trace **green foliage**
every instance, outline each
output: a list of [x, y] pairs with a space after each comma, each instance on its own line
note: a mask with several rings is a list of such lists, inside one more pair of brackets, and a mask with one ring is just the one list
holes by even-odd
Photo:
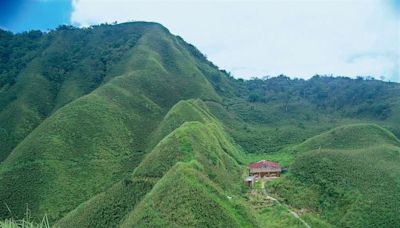
[[[148, 24], [146, 33], [131, 50], [130, 56], [119, 64], [123, 74], [112, 78], [89, 94], [78, 98], [57, 110], [26, 137], [19, 144], [1, 165], [0, 174], [0, 201], [7, 203], [16, 214], [21, 216], [27, 202], [36, 217], [48, 211], [50, 221], [55, 220], [98, 193], [105, 190], [135, 168], [140, 163], [144, 154], [151, 149], [148, 145], [150, 135], [155, 129], [168, 109], [180, 100], [193, 97], [218, 100], [217, 96], [202, 74], [197, 69], [190, 59], [185, 58], [188, 52], [175, 46], [174, 38], [158, 25]], [[178, 58], [172, 63], [163, 61], [163, 50], [157, 50], [161, 38], [166, 46], [173, 45], [172, 49], [167, 51]], [[8, 214], [6, 208], [0, 206], [0, 215], [5, 218]], [[197, 77], [186, 77], [193, 72], [198, 72]], [[136, 29], [137, 24], [133, 23], [133, 33]], [[25, 192], [30, 192], [29, 197]]]
[[[217, 122], [207, 111], [204, 103], [198, 100], [181, 101], [168, 112], [160, 126], [170, 126], [158, 128], [164, 130], [165, 138], [161, 140], [143, 160], [135, 170], [131, 177], [126, 178], [105, 191], [75, 209], [57, 223], [60, 227], [81, 226], [91, 226], [102, 227], [117, 226], [129, 212], [135, 211], [144, 196], [149, 197], [154, 185], [164, 179], [169, 172], [178, 162], [192, 162], [203, 173], [201, 179], [209, 183], [213, 182], [212, 186], [231, 195], [238, 194], [240, 190], [240, 180], [236, 177], [240, 176], [240, 167], [234, 156], [239, 156], [240, 152], [225, 134]], [[196, 115], [187, 115], [188, 120], [200, 120], [182, 123], [173, 121], [180, 119], [172, 117], [183, 117], [185, 113], [196, 113]], [[188, 210], [178, 201], [173, 200], [166, 205], [176, 207], [184, 211]], [[183, 193], [178, 190], [168, 189], [172, 197], [180, 197]], [[201, 222], [203, 218], [197, 217], [193, 222]], [[198, 196], [207, 201], [207, 196]], [[178, 217], [181, 212], [175, 212]], [[172, 127], [175, 122], [176, 130]], [[232, 223], [226, 221], [227, 225]]]
[[400, 141], [391, 133], [375, 125], [350, 125], [335, 129], [310, 139], [297, 147], [299, 154], [291, 167], [292, 176], [274, 183], [273, 189], [290, 204], [300, 208], [308, 208], [320, 214], [321, 218], [336, 226], [345, 227], [398, 227], [400, 223], [398, 216], [399, 211], [395, 205], [400, 199], [399, 177], [400, 171], [398, 164], [400, 160]]
[[284, 206], [276, 204], [274, 204], [270, 207], [264, 208], [259, 212], [259, 216], [258, 221], [260, 221], [260, 227], [277, 227], [275, 228], [284, 227], [304, 227], [304, 225], [297, 219], [293, 217], [293, 216]]
[[196, 226], [205, 227], [253, 227], [256, 222], [250, 219], [244, 208], [236, 207], [226, 196], [222, 190], [205, 176], [202, 171], [197, 168], [191, 168], [191, 164], [179, 163], [174, 167], [156, 184], [151, 192], [147, 194], [143, 200], [127, 218], [122, 225], [122, 227], [133, 227], [131, 226], [146, 227], [150, 226], [157, 227], [176, 227], [187, 226], [192, 227]]
[[216, 121], [214, 117], [210, 113], [207, 107], [203, 101], [199, 100], [181, 100], [175, 105], [169, 111], [166, 115], [163, 120], [155, 131], [152, 135], [151, 139], [152, 143], [151, 143], [153, 147], [156, 144], [167, 135], [187, 121], [197, 121], [205, 123]]
[[155, 226], [258, 226], [265, 227], [300, 226], [299, 221], [290, 216], [283, 204], [254, 211], [243, 198], [244, 188], [241, 179], [241, 172], [248, 163], [263, 159], [271, 160], [290, 167], [289, 173], [267, 185], [269, 189], [279, 196], [281, 201], [299, 209], [304, 209], [303, 219], [314, 227], [340, 226], [347, 227], [400, 227], [398, 218], [399, 186], [399, 155], [400, 117], [400, 84], [369, 80], [315, 76], [309, 80], [291, 79], [282, 75], [272, 78], [245, 80], [236, 80], [227, 72], [219, 69], [194, 47], [156, 23], [135, 22], [112, 25], [103, 24], [82, 29], [64, 25], [48, 33], [35, 31], [18, 34], [0, 31], [0, 203], [0, 218], [7, 219], [11, 208], [15, 219], [23, 219], [26, 205], [32, 210], [34, 218], [41, 218], [47, 213], [50, 221], [61, 227], [114, 227], [122, 225]]
[[122, 73], [121, 61], [131, 56], [129, 50], [133, 48], [144, 32], [146, 25], [136, 24], [129, 26], [120, 25], [113, 28], [106, 26], [102, 26], [92, 31], [77, 29], [62, 29], [45, 34], [35, 31], [20, 34], [1, 36], [1, 44], [7, 46], [6, 50], [0, 49], [0, 55], [6, 55], [0, 66], [0, 102], [0, 127], [7, 137], [0, 137], [0, 161], [4, 160], [16, 145], [21, 141], [49, 115], [62, 106], [96, 89], [104, 80]]
[[387, 83], [375, 80], [354, 80], [344, 77], [326, 77], [317, 75], [309, 80], [291, 79], [285, 76], [281, 75], [280, 76], [271, 78], [250, 80], [244, 84], [249, 91], [249, 98], [258, 98], [256, 99], [249, 99], [255, 102], [261, 102], [269, 104], [281, 104], [281, 106], [286, 106], [290, 103], [299, 103], [310, 104], [316, 107], [321, 112], [337, 112], [343, 116], [350, 117], [367, 117], [384, 119], [391, 115], [391, 105], [395, 102], [394, 95], [398, 94], [400, 87], [394, 83]]
[[299, 144], [308, 138], [341, 125], [359, 123], [373, 123], [378, 124], [392, 131], [396, 136], [400, 138], [400, 130], [398, 126], [400, 105], [398, 98], [400, 91], [400, 86], [396, 83], [390, 83], [374, 80], [354, 80], [343, 77], [332, 77], [316, 76], [309, 80], [292, 79], [283, 76], [269, 78], [246, 80], [248, 81], [232, 80], [219, 86], [228, 88], [232, 87], [235, 92], [235, 96], [224, 95], [225, 100], [222, 104], [208, 103], [211, 112], [220, 119], [227, 128], [227, 130], [237, 143], [241, 145], [245, 151], [252, 153], [271, 153], [279, 151], [289, 145]]
[[400, 146], [400, 142], [392, 133], [385, 129], [376, 125], [366, 124], [358, 124], [354, 125], [348, 125], [336, 128], [307, 140], [303, 143], [295, 147], [295, 150], [300, 151], [304, 151], [326, 149], [359, 149], [376, 145], [383, 144], [392, 144]]
[[3, 221], [0, 221], [0, 227], [5, 228], [49, 228], [50, 226], [49, 224], [44, 222], [40, 223], [37, 223], [31, 222], [23, 219], [19, 220], [7, 219]]
[[133, 177], [131, 178], [125, 178], [121, 181], [118, 182], [104, 192], [95, 196], [86, 202], [83, 203], [69, 213], [55, 224], [56, 227], [117, 227], [125, 216], [127, 214], [132, 210], [153, 187], [156, 181], [154, 180]]
[[[0, 220], [0, 227], [5, 228], [50, 228], [50, 225], [48, 219], [46, 215], [39, 221], [36, 221], [32, 219], [31, 214], [29, 208], [26, 208], [24, 218], [20, 219], [9, 218], [4, 220]], [[9, 211], [12, 216], [13, 211]]]

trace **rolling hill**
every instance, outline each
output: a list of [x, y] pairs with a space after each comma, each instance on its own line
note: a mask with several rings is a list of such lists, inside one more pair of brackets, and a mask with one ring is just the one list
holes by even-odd
[[[147, 139], [170, 107], [180, 100], [188, 98], [219, 99], [211, 86], [189, 57], [184, 57], [189, 54], [178, 47], [177, 41], [163, 28], [157, 25], [149, 24], [148, 33], [144, 34], [131, 51], [131, 56], [125, 63], [126, 73], [114, 77], [90, 93], [75, 100], [60, 108], [47, 118], [16, 146], [2, 164], [0, 178], [1, 189], [7, 189], [1, 193], [0, 199], [5, 203], [17, 214], [24, 213], [26, 203], [32, 210], [41, 214], [40, 208], [51, 211], [48, 216], [52, 219], [59, 218], [61, 214], [68, 211], [79, 202], [108, 187], [128, 172], [133, 170], [145, 154]], [[4, 216], [10, 213], [3, 207], [0, 213]], [[171, 63], [169, 56], [173, 56], [177, 59]], [[27, 192], [31, 192], [28, 198], [23, 195]], [[2, 112], [9, 112], [7, 108]]]
[[16, 34], [0, 30], [0, 209], [0, 219], [24, 218], [27, 206], [35, 220], [47, 215], [51, 224], [60, 227], [143, 227], [212, 226], [222, 227], [303, 226], [285, 209], [286, 205], [275, 205], [260, 211], [254, 209], [246, 187], [241, 182], [246, 163], [257, 159], [270, 159], [289, 166], [289, 173], [268, 185], [275, 195], [289, 207], [305, 211], [300, 216], [312, 225], [318, 226], [359, 227], [399, 227], [397, 203], [400, 199], [399, 171], [400, 131], [400, 84], [370, 79], [316, 76], [308, 80], [292, 79], [282, 75], [277, 77], [247, 80], [236, 79], [210, 62], [200, 51], [158, 23], [133, 22], [113, 25], [106, 24], [79, 29], [65, 25], [49, 32], [32, 31]]
[[[105, 192], [98, 195], [70, 213], [57, 224], [62, 227], [81, 226], [100, 226], [109, 227], [123, 224], [122, 219], [129, 214], [136, 216], [137, 207], [146, 207], [145, 211], [155, 209], [144, 205], [140, 206], [135, 204], [154, 200], [151, 195], [155, 194], [167, 201], [163, 213], [168, 213], [168, 208], [174, 206], [183, 211], [177, 212], [175, 216], [179, 216], [189, 208], [200, 206], [205, 213], [220, 213], [215, 207], [220, 207], [227, 210], [227, 223], [239, 225], [237, 219], [242, 220], [243, 215], [235, 214], [232, 207], [223, 193], [231, 195], [240, 192], [238, 183], [242, 180], [237, 178], [240, 174], [240, 152], [223, 131], [218, 123], [204, 107], [204, 103], [198, 100], [181, 101], [166, 114], [160, 129], [166, 129], [163, 127], [176, 125], [176, 129], [170, 128], [171, 130], [142, 161], [130, 177], [118, 183]], [[175, 223], [170, 224], [157, 222], [160, 226], [167, 225], [171, 226], [188, 225], [182, 222], [192, 222], [191, 225], [207, 222], [200, 217], [192, 215], [190, 221], [183, 217]], [[201, 192], [195, 193], [195, 186], [201, 186], [203, 183], [205, 188]], [[210, 201], [204, 205], [196, 205], [203, 201]], [[185, 120], [178, 118], [185, 114]], [[207, 211], [213, 207], [216, 212]], [[157, 220], [164, 220], [160, 218], [151, 218]], [[208, 225], [216, 225], [209, 221]], [[173, 214], [165, 214], [162, 216], [168, 216]], [[139, 218], [132, 218], [133, 222]], [[191, 199], [195, 194], [197, 198]], [[129, 220], [124, 222], [130, 224]], [[143, 201], [139, 201], [144, 197]], [[173, 199], [181, 199], [177, 201]]]
[[[299, 152], [291, 167], [291, 176], [275, 186], [277, 192], [283, 193], [283, 197], [288, 199], [288, 203], [301, 208], [307, 208], [314, 213], [319, 213], [321, 218], [335, 226], [342, 227], [396, 227], [400, 225], [400, 221], [397, 215], [400, 211], [396, 205], [400, 198], [400, 170], [398, 165], [400, 161], [400, 141], [390, 132], [376, 125], [364, 124], [345, 125], [309, 139], [294, 148]], [[279, 188], [286, 188], [280, 192]], [[297, 188], [293, 186], [302, 186]]]

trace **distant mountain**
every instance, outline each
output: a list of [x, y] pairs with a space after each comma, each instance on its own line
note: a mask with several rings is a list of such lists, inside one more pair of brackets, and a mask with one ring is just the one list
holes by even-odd
[[[0, 209], [0, 219], [23, 217], [28, 207], [34, 218], [40, 219], [46, 214], [52, 224], [62, 227], [171, 226], [222, 226], [226, 227], [261, 226], [267, 222], [246, 198], [247, 190], [242, 183], [242, 176], [248, 161], [259, 157], [283, 159], [289, 164], [289, 173], [272, 184], [276, 194], [289, 206], [310, 211], [302, 217], [310, 223], [338, 226], [398, 226], [397, 210], [394, 204], [400, 197], [397, 174], [400, 130], [400, 85], [396, 83], [341, 77], [314, 76], [311, 80], [290, 79], [284, 75], [267, 79], [242, 80], [236, 79], [210, 62], [196, 48], [157, 23], [134, 22], [114, 25], [101, 25], [82, 29], [64, 26], [48, 33], [34, 31], [16, 34], [0, 30]], [[291, 215], [282, 213], [272, 208], [268, 218], [276, 226], [296, 226]], [[302, 197], [311, 197], [309, 202], [304, 201]]]

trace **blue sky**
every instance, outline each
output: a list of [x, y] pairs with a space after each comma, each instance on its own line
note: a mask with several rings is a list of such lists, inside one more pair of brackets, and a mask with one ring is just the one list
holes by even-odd
[[354, 77], [361, 75], [371, 75], [377, 78], [383, 77], [387, 80], [400, 81], [400, 0], [246, 0], [145, 0], [16, 0], [12, 1], [0, 0], [0, 28], [18, 32], [33, 29], [45, 30], [56, 27], [61, 24], [72, 24], [78, 26], [87, 26], [104, 22], [122, 22], [135, 20], [156, 21], [162, 23], [173, 33], [179, 35], [197, 47], [217, 65], [232, 72], [234, 76], [245, 78], [284, 74], [294, 77], [308, 78], [316, 74], [344, 75]]
[[54, 28], [61, 24], [71, 24], [72, 5], [72, 1], [68, 0], [0, 0], [0, 27], [4, 29], [10, 30], [15, 32], [19, 32], [36, 29], [43, 30]]

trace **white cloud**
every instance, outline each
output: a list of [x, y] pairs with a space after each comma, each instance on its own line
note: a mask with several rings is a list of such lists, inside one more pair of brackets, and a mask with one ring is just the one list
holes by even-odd
[[227, 1], [223, 0], [209, 1], [167, 1], [141, 1], [73, 0], [72, 22], [83, 26], [104, 22], [140, 20], [159, 22], [197, 47], [208, 56], [210, 60], [219, 66], [233, 72], [235, 76], [247, 78], [252, 76], [275, 75], [282, 73], [292, 76], [306, 78], [318, 73], [354, 76], [363, 75], [384, 76], [389, 79], [400, 81], [400, 21], [390, 8], [389, 0], [358, 0], [350, 1], [336, 0], [304, 1], [300, 0], [286, 1], [281, 0], [271, 1]]

